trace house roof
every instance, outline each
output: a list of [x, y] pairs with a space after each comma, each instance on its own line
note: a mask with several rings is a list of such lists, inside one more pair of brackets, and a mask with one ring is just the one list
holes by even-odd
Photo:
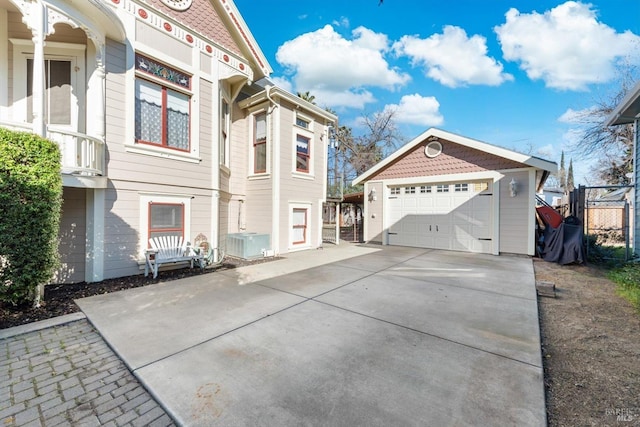
[[246, 98], [239, 101], [240, 108], [247, 108], [251, 106], [268, 100], [271, 101], [275, 98], [280, 98], [288, 101], [302, 108], [323, 118], [328, 122], [336, 123], [338, 119], [336, 115], [289, 92], [276, 86], [268, 77], [255, 82], [251, 87], [246, 87], [249, 91], [257, 89], [260, 90]]
[[635, 120], [640, 118], [640, 82], [638, 82], [627, 94], [623, 100], [615, 107], [607, 119], [606, 124], [607, 126], [618, 125], [633, 123]]
[[353, 181], [353, 185], [357, 185], [365, 181], [379, 172], [398, 159], [402, 157], [429, 138], [441, 139], [470, 148], [478, 150], [532, 167], [549, 173], [553, 173], [557, 171], [557, 166], [555, 162], [551, 162], [537, 157], [523, 154], [473, 139], [462, 136], [435, 128], [431, 128], [412, 140], [383, 160], [358, 177]]

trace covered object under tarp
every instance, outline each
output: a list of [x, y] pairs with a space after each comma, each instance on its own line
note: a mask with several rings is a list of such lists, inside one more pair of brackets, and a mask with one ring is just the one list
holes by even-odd
[[544, 230], [541, 252], [541, 256], [545, 261], [556, 262], [562, 265], [571, 264], [581, 264], [585, 262], [585, 255], [583, 243], [583, 229], [582, 224], [577, 218], [572, 216], [565, 219], [559, 226], [555, 228], [547, 224]]

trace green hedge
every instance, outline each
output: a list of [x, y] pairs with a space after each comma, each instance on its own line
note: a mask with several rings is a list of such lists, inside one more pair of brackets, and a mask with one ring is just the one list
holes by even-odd
[[14, 305], [22, 304], [36, 300], [38, 286], [48, 283], [58, 265], [58, 234], [61, 206], [62, 184], [60, 170], [60, 153], [57, 144], [30, 133], [11, 131], [0, 127], [0, 301]]

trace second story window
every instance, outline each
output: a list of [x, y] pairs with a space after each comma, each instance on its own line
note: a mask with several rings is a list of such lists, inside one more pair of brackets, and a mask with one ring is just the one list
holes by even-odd
[[310, 138], [301, 135], [297, 135], [296, 140], [296, 170], [302, 172], [309, 172], [310, 152]]
[[220, 161], [219, 161], [221, 165], [227, 165], [227, 157], [226, 155], [228, 148], [230, 121], [229, 105], [227, 101], [223, 98], [221, 102], [220, 123], [220, 134], [219, 151]]
[[190, 151], [190, 95], [174, 89], [173, 86], [190, 89], [190, 77], [185, 74], [140, 55], [136, 55], [136, 69], [140, 74], [149, 75], [149, 80], [136, 76], [135, 87], [135, 141], [186, 151]]
[[254, 166], [254, 173], [266, 173], [267, 169], [267, 130], [266, 113], [259, 113], [254, 116], [254, 139], [253, 144]]

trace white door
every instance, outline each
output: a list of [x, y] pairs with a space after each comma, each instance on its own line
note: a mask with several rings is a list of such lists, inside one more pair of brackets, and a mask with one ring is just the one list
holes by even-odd
[[393, 245], [488, 253], [492, 253], [492, 199], [491, 184], [486, 182], [468, 182], [470, 183], [420, 184], [389, 188], [389, 197], [387, 205], [388, 229], [388, 244]]

